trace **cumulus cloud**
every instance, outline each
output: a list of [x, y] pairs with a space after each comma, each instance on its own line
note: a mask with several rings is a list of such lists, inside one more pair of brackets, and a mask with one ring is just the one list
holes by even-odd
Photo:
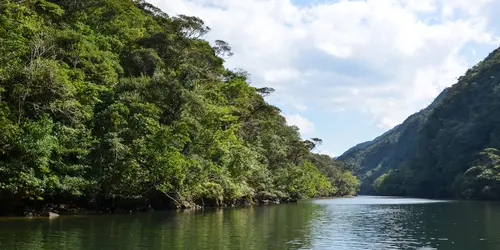
[[294, 125], [298, 127], [300, 132], [302, 136], [309, 136], [313, 134], [314, 130], [314, 124], [306, 118], [300, 115], [301, 114], [287, 115], [285, 113], [284, 117], [286, 118], [288, 126], [289, 125]]
[[331, 156], [335, 156], [340, 155], [337, 152], [323, 149], [319, 148], [318, 149], [314, 149], [313, 152], [318, 154], [322, 154]]
[[[185, 14], [201, 17], [213, 30], [207, 35], [206, 40], [223, 39], [233, 47], [234, 57], [226, 61], [229, 68], [244, 68], [252, 74], [252, 84], [259, 86], [269, 86], [278, 90], [268, 100], [298, 113], [306, 110], [361, 110], [371, 115], [375, 124], [384, 128], [389, 128], [401, 122], [410, 114], [424, 107], [444, 88], [454, 83], [456, 78], [464, 73], [473, 61], [477, 61], [475, 48], [485, 47], [491, 49], [500, 41], [497, 31], [493, 30], [494, 6], [499, 7], [499, 0], [404, 0], [328, 1], [300, 6], [287, 0], [150, 0], [170, 15]], [[289, 117], [291, 123], [307, 121], [297, 114]], [[304, 130], [311, 132], [311, 123], [304, 123]]]

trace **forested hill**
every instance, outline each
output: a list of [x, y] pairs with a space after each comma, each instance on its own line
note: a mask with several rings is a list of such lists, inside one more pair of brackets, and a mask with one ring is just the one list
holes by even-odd
[[467, 71], [453, 86], [444, 90], [429, 107], [409, 117], [401, 124], [375, 140], [361, 144], [349, 150], [337, 159], [353, 165], [355, 173], [361, 180], [361, 193], [416, 196], [423, 197], [455, 197], [475, 199], [500, 199], [500, 127], [500, 48], [491, 53], [486, 59]]
[[36, 208], [60, 204], [59, 208], [77, 207], [112, 210], [122, 208], [131, 209], [179, 207], [193, 205], [229, 205], [246, 202], [283, 201], [305, 197], [353, 195], [359, 183], [344, 165], [326, 156], [315, 155], [310, 152], [320, 140], [302, 140], [296, 127], [288, 126], [279, 109], [265, 102], [264, 97], [273, 91], [269, 88], [257, 89], [249, 85], [245, 71], [225, 69], [223, 59], [232, 55], [229, 44], [218, 40], [211, 44], [201, 38], [210, 30], [199, 18], [186, 16], [171, 17], [144, 1], [118, 0], [28, 0], [24, 1], [2, 0], [0, 7], [0, 212], [18, 212], [30, 207]]

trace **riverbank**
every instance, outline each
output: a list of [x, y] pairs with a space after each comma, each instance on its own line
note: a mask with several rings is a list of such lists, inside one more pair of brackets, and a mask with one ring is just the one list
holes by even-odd
[[144, 213], [147, 212], [181, 210], [179, 211], [191, 210], [200, 210], [206, 208], [228, 208], [254, 206], [277, 204], [282, 204], [297, 203], [299, 199], [285, 198], [280, 199], [270, 199], [254, 200], [250, 201], [246, 200], [239, 200], [229, 204], [225, 203], [220, 203], [218, 206], [216, 202], [210, 201], [204, 201], [204, 204], [193, 203], [173, 204], [165, 204], [161, 206], [147, 202], [143, 205], [138, 207], [138, 201], [126, 203], [122, 202], [108, 206], [80, 206], [73, 203], [65, 203], [57, 204], [51, 203], [28, 206], [23, 207], [16, 210], [5, 211], [1, 211], [0, 218], [49, 218], [51, 219], [56, 218], [61, 215], [67, 216], [80, 215], [93, 215], [116, 214]]
[[[297, 203], [300, 199], [289, 197], [275, 198], [277, 197], [267, 197], [259, 199], [255, 197], [250, 200], [240, 199], [226, 203], [208, 199], [202, 200], [195, 202], [178, 201], [169, 196], [165, 196], [163, 200], [147, 200], [143, 199], [137, 200], [119, 200], [103, 202], [100, 206], [86, 202], [78, 201], [54, 203], [38, 203], [34, 202], [23, 206], [18, 205], [17, 209], [12, 207], [8, 212], [4, 203], [0, 212], [0, 218], [56, 218], [60, 215], [66, 216], [83, 215], [127, 214], [160, 211], [171, 211], [176, 210], [180, 211], [191, 210], [199, 210], [207, 208], [232, 208], [254, 206], [273, 205]], [[317, 200], [343, 198], [354, 198], [359, 194], [350, 194], [341, 196], [316, 196], [311, 198]]]

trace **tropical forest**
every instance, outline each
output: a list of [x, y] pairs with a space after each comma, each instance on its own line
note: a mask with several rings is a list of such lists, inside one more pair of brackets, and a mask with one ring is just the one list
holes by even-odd
[[350, 166], [325, 155], [313, 154], [312, 150], [323, 141], [318, 138], [302, 139], [296, 126], [289, 126], [278, 108], [267, 103], [264, 98], [274, 92], [273, 88], [253, 88], [244, 69], [226, 69], [223, 62], [232, 55], [230, 45], [222, 40], [208, 41], [202, 37], [210, 30], [200, 18], [184, 15], [170, 16], [143, 0], [2, 0], [0, 6], [0, 209], [3, 214], [14, 215], [55, 209], [61, 213], [80, 208], [104, 212], [178, 208], [202, 206], [231, 206], [239, 204], [291, 202], [301, 198], [355, 195], [360, 183], [352, 174]]
[[436, 250], [500, 250], [500, 57], [499, 0], [471, 1], [430, 0], [337, 0], [0, 0], [0, 250], [154, 250], [307, 249], [336, 250], [397, 249]]

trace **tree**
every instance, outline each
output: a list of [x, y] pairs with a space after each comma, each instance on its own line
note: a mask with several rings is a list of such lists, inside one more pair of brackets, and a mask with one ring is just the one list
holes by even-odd
[[105, 210], [185, 207], [194, 205], [219, 206], [268, 200], [285, 201], [294, 198], [342, 194], [334, 190], [352, 190], [351, 181], [334, 183], [345, 174], [345, 170], [338, 170], [340, 174], [330, 174], [307, 160], [316, 144], [322, 143], [320, 139], [302, 140], [296, 127], [288, 126], [278, 107], [269, 104], [263, 99], [274, 89], [251, 87], [248, 72], [240, 69], [231, 70], [224, 68], [224, 58], [234, 55], [228, 43], [218, 39], [213, 46], [201, 38], [210, 30], [200, 18], [183, 15], [170, 17], [154, 6], [141, 0], [76, 1], [72, 0], [42, 0], [38, 1], [0, 1], [0, 127], [0, 202], [7, 211], [16, 204], [43, 207], [64, 203]]

